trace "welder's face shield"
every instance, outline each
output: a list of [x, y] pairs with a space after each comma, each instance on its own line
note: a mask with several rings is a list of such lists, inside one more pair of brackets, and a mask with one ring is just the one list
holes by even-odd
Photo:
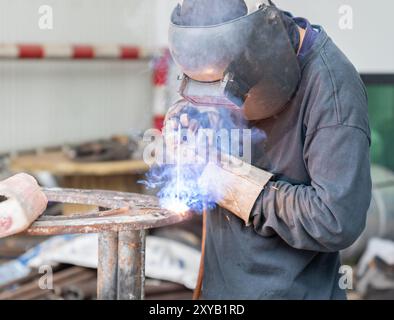
[[198, 82], [205, 82], [228, 81], [223, 86], [225, 96], [239, 106], [243, 106], [245, 115], [248, 120], [256, 120], [269, 117], [283, 109], [295, 92], [300, 79], [300, 70], [295, 52], [281, 18], [281, 13], [276, 7], [263, 4], [255, 11], [237, 19], [222, 24], [210, 26], [183, 26], [179, 24], [181, 7], [178, 5], [173, 12], [170, 26], [169, 35], [170, 50], [175, 62], [188, 77]]

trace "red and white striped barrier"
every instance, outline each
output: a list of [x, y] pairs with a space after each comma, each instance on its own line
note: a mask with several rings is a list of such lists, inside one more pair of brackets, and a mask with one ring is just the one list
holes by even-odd
[[167, 101], [168, 103], [167, 94], [167, 86], [169, 69], [171, 58], [170, 52], [166, 49], [163, 54], [155, 59], [154, 58], [153, 65], [153, 75], [154, 95], [153, 116], [153, 120], [154, 128], [161, 130], [163, 127], [165, 116], [168, 108]]
[[126, 45], [61, 45], [47, 44], [43, 45], [39, 44], [0, 44], [0, 59], [107, 59], [130, 60], [147, 59], [152, 57], [156, 51], [141, 47]]
[[168, 97], [167, 86], [169, 70], [171, 62], [171, 55], [167, 49], [158, 49], [154, 50], [140, 47], [124, 45], [59, 45], [47, 44], [43, 45], [37, 44], [0, 44], [0, 59], [62, 59], [73, 60], [84, 59], [88, 60], [99, 59], [130, 60], [149, 59], [153, 59], [153, 76], [154, 94], [153, 117], [154, 127], [160, 130], [162, 129], [164, 120], [168, 107]]

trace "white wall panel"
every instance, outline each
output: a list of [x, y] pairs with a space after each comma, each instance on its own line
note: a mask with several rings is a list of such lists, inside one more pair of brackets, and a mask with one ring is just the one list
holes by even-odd
[[[134, 62], [72, 62], [2, 61], [0, 67], [0, 152], [85, 140], [117, 133], [124, 133], [133, 128], [142, 129], [151, 126], [152, 89], [150, 63]], [[90, 43], [105, 44], [124, 43], [150, 47], [166, 46], [169, 15], [178, 0], [0, 0], [0, 43], [26, 42], [31, 43]], [[360, 72], [375, 73], [394, 73], [394, 43], [392, 35], [394, 28], [392, 16], [394, 1], [390, 0], [275, 0], [277, 4], [299, 16], [304, 16], [314, 23], [323, 25], [332, 38], [354, 63]], [[53, 6], [54, 30], [40, 30], [38, 26], [38, 7], [44, 4]], [[352, 5], [354, 16], [354, 26], [352, 30], [341, 30], [338, 24], [340, 16], [339, 9], [341, 5]]]
[[[0, 152], [55, 145], [97, 138], [106, 137], [112, 134], [126, 133], [131, 129], [144, 129], [150, 127], [152, 98], [151, 69], [148, 62], [60, 61], [7, 61], [1, 60], [0, 68]], [[133, 44], [143, 46], [154, 46], [157, 41], [155, 19], [156, 12], [150, 8], [153, 1], [123, 0], [0, 0], [0, 43], [48, 43]], [[54, 30], [40, 30], [38, 26], [38, 8], [44, 4], [52, 6], [53, 10]]]
[[[322, 25], [336, 43], [347, 55], [361, 73], [394, 73], [394, 22], [393, 18], [394, 6], [394, 0], [376, 0], [372, 1], [364, 0], [276, 0], [275, 3], [297, 15], [307, 17], [312, 23]], [[339, 10], [342, 5], [349, 5], [353, 10], [353, 29], [349, 30], [342, 30], [339, 26], [339, 20], [341, 16]]]
[[58, 62], [10, 61], [0, 63], [0, 152], [43, 146], [57, 145], [97, 138], [103, 138], [113, 134], [127, 133], [131, 129], [143, 130], [150, 126], [151, 118], [151, 93], [152, 87], [150, 83], [151, 75], [146, 63], [104, 62]]

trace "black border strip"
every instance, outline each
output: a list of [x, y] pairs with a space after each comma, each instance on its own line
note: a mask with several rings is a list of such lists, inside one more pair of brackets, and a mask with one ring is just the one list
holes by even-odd
[[365, 84], [369, 85], [374, 84], [378, 84], [382, 85], [387, 84], [394, 84], [394, 74], [361, 74], [361, 77]]

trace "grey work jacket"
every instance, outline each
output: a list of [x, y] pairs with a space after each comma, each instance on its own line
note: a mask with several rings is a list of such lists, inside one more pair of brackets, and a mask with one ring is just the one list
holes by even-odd
[[339, 285], [340, 251], [353, 243], [364, 229], [371, 195], [370, 160], [369, 156], [370, 138], [366, 91], [357, 71], [321, 27], [320, 32], [308, 55], [301, 61], [302, 80], [294, 98], [285, 110], [271, 118], [254, 123], [267, 134], [267, 138], [263, 144], [255, 148], [254, 165], [275, 174], [275, 179], [266, 187], [257, 200], [251, 213], [252, 224], [248, 226], [234, 215], [219, 207], [208, 214], [203, 298], [208, 299], [346, 299], [345, 291]]

